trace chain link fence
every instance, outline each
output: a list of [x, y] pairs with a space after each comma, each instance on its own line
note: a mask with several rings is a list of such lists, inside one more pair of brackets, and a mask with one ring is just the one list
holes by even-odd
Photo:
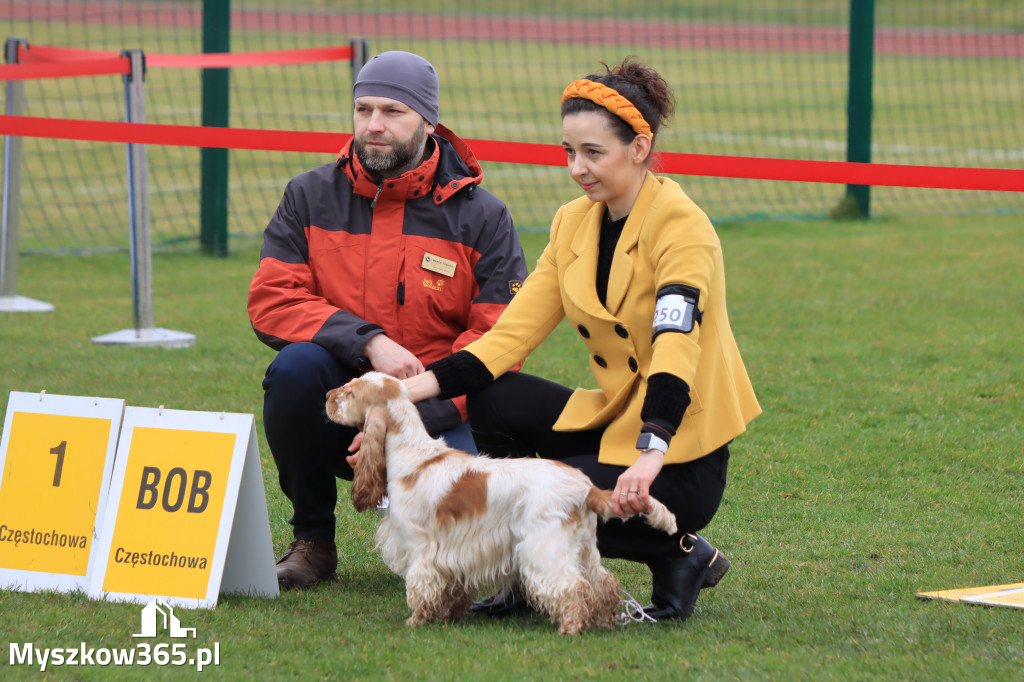
[[[381, 0], [375, 3], [233, 0], [229, 43], [233, 52], [346, 45], [355, 37], [367, 38], [370, 55], [393, 48], [418, 52], [436, 65], [442, 83], [441, 121], [463, 138], [559, 144], [561, 90], [570, 81], [634, 55], [658, 69], [675, 89], [678, 113], [659, 138], [662, 151], [834, 161], [846, 161], [849, 0], [750, 3], [738, 1], [633, 3], [509, 0], [500, 9], [478, 2]], [[1024, 158], [1024, 4], [987, 0], [879, 3], [875, 13], [872, 161], [879, 163], [1019, 169]], [[21, 252], [84, 252], [127, 248], [127, 188], [124, 145], [25, 138], [22, 183]], [[202, 51], [203, 2], [137, 2], [130, 0], [15, 0], [0, 8], [7, 35], [43, 45], [113, 51], [140, 48], [151, 54], [194, 54]], [[230, 72], [230, 123], [231, 127], [324, 132], [351, 132], [351, 70], [347, 61], [239, 68]], [[678, 180], [715, 221], [826, 216], [841, 201], [846, 188], [832, 184], [683, 176]], [[229, 180], [229, 227], [232, 240], [258, 239], [290, 178], [303, 170], [333, 160], [332, 155], [231, 150]], [[155, 247], [194, 246], [199, 236], [199, 149], [152, 144], [149, 150], [150, 213]], [[487, 162], [484, 185], [506, 200], [519, 228], [544, 230], [557, 207], [580, 193], [563, 168]], [[124, 121], [124, 89], [118, 76], [94, 76], [26, 82], [26, 116]], [[1024, 199], [1017, 193], [874, 187], [871, 212], [876, 215], [1023, 211]], [[150, 69], [146, 78], [148, 123], [201, 125], [201, 72], [197, 69]]]

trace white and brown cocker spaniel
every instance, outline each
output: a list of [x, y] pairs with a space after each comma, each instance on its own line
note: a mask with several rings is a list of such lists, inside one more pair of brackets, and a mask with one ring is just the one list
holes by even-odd
[[[326, 410], [331, 421], [363, 429], [363, 438], [351, 488], [352, 503], [359, 512], [375, 508], [386, 493], [390, 505], [377, 532], [377, 545], [388, 568], [404, 578], [411, 615], [407, 625], [462, 618], [478, 591], [506, 584], [519, 584], [534, 608], [549, 615], [562, 634], [575, 634], [588, 627], [613, 627], [621, 601], [616, 578], [602, 566], [596, 543], [596, 520], [613, 518], [610, 491], [599, 489], [581, 471], [556, 461], [534, 458], [500, 459], [464, 454], [429, 436], [401, 381], [373, 371], [327, 394]], [[652, 497], [652, 509], [644, 515], [649, 524], [670, 534], [676, 531], [675, 516]]]

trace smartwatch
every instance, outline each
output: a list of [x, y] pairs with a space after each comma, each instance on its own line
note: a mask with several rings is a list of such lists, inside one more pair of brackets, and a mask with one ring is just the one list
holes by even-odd
[[656, 449], [666, 453], [668, 448], [668, 444], [666, 441], [651, 433], [641, 433], [636, 443], [636, 449], [643, 451], [650, 449]]

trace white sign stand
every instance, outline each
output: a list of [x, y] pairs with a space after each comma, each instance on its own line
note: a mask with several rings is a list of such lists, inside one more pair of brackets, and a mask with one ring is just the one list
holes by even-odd
[[72, 591], [86, 589], [88, 585], [88, 568], [98, 553], [96, 539], [101, 530], [124, 404], [124, 400], [10, 392], [0, 449], [0, 587], [29, 591], [42, 590]]
[[220, 593], [236, 592], [269, 597], [277, 597], [278, 587], [253, 415], [126, 407], [96, 563], [90, 569], [89, 596], [145, 604], [156, 598], [184, 608], [213, 608]]

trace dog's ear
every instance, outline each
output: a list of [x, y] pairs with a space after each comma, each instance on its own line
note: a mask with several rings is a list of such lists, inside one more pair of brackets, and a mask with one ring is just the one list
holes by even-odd
[[384, 447], [387, 430], [391, 415], [385, 406], [375, 405], [368, 410], [364, 424], [362, 440], [351, 489], [351, 497], [354, 508], [360, 512], [375, 508], [381, 502], [387, 491], [386, 461]]

